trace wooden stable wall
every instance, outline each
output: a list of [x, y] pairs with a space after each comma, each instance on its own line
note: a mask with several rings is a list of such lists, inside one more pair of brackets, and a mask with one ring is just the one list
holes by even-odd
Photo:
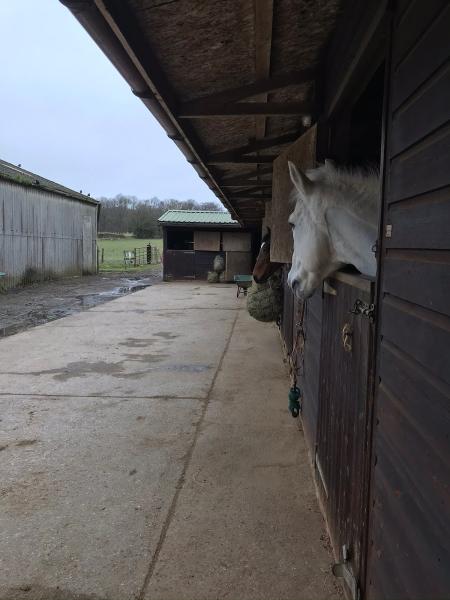
[[[373, 74], [381, 60], [386, 60], [390, 80], [386, 98], [387, 137], [383, 151], [384, 192], [376, 318], [374, 326], [366, 317], [349, 315], [356, 297], [370, 303], [372, 291], [360, 289], [361, 280], [329, 282], [336, 296], [320, 290], [307, 302], [303, 321], [304, 351], [298, 374], [303, 396], [303, 426], [311, 455], [316, 456], [315, 471], [336, 557], [343, 562], [342, 545], [349, 551], [345, 567], [348, 578], [347, 595], [374, 600], [450, 598], [450, 438], [450, 233], [450, 7], [448, 2], [436, 0], [427, 2], [399, 0], [392, 20], [384, 3], [358, 3], [360, 19], [346, 21], [340, 43], [346, 38], [353, 51], [346, 70], [336, 71], [327, 81], [326, 114], [319, 122], [318, 138], [322, 140], [317, 156], [327, 157], [326, 131], [329, 124], [349, 101], [348, 92], [357, 88], [366, 69]], [[286, 287], [282, 331], [288, 352], [294, 347], [298, 312], [291, 293]], [[280, 208], [283, 219], [287, 219], [286, 205], [277, 204], [286, 194], [274, 168], [273, 217]], [[347, 322], [352, 328], [352, 350], [346, 354], [343, 348], [342, 329]], [[275, 247], [272, 259], [290, 261], [289, 248], [287, 243]], [[388, 30], [393, 21], [392, 46], [390, 50]], [[352, 36], [350, 24], [363, 29]], [[371, 342], [376, 330], [377, 344]]]
[[319, 407], [317, 420], [316, 449], [315, 461], [319, 492], [327, 518], [333, 548], [340, 560], [345, 560], [342, 551], [344, 544], [348, 551], [347, 567], [362, 591], [366, 552], [368, 498], [370, 465], [370, 432], [372, 412], [373, 348], [373, 324], [369, 317], [353, 313], [356, 302], [362, 301], [369, 305], [373, 304], [374, 284], [369, 278], [345, 272], [337, 272], [328, 279], [323, 291], [319, 391]]
[[[213, 270], [214, 258], [218, 255], [223, 256], [225, 263], [224, 281], [232, 281], [235, 274], [250, 274], [253, 267], [254, 249], [253, 245], [255, 234], [251, 231], [230, 231], [223, 228], [215, 229], [201, 229], [197, 226], [173, 227], [169, 226], [163, 226], [163, 277], [165, 281], [188, 279], [206, 280], [209, 271]], [[193, 242], [185, 249], [170, 249], [170, 233], [186, 231], [193, 236]]]
[[316, 129], [314, 125], [277, 158], [273, 164], [273, 180], [271, 210], [271, 261], [275, 262], [290, 263], [293, 251], [292, 232], [288, 222], [288, 218], [293, 209], [290, 203], [290, 195], [292, 188], [288, 167], [288, 161], [292, 161], [297, 166], [303, 169], [314, 168], [316, 161]]
[[382, 598], [441, 599], [450, 597], [450, 244], [450, 4], [446, 1], [431, 0], [427, 2], [398, 2], [394, 18], [386, 151], [384, 209], [381, 245], [381, 280], [379, 297], [378, 386], [375, 406], [371, 514], [367, 582], [367, 598], [377, 600]]

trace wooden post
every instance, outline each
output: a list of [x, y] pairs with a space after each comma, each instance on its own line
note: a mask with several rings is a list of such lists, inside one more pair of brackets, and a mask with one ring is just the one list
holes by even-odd
[[101, 262], [103, 265], [104, 261], [104, 248], [102, 248], [101, 251]]

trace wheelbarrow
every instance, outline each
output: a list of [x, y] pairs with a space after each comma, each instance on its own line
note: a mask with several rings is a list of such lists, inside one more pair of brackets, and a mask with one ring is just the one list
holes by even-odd
[[237, 299], [242, 294], [246, 297], [248, 289], [252, 284], [252, 279], [253, 281], [252, 275], [235, 275], [234, 280], [237, 286]]

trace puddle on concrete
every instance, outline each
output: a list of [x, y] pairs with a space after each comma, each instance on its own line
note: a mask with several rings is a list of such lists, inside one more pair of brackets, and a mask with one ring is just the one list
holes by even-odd
[[[15, 334], [26, 329], [62, 318], [102, 304], [118, 298], [147, 288], [152, 285], [153, 280], [149, 277], [124, 278], [115, 281], [116, 285], [110, 289], [98, 292], [88, 292], [84, 294], [72, 294], [68, 293], [66, 297], [53, 297], [49, 303], [50, 306], [43, 303], [28, 302], [25, 304], [32, 307], [16, 317], [15, 321], [2, 326], [0, 314], [0, 338]], [[57, 306], [54, 305], [57, 300]]]
[[155, 336], [164, 338], [166, 340], [170, 340], [175, 339], [180, 336], [177, 334], [172, 333], [172, 332], [161, 331], [159, 332], [155, 332], [153, 335]]
[[192, 373], [201, 373], [211, 369], [213, 365], [201, 364], [174, 364], [164, 367], [170, 371], [174, 371]]
[[134, 279], [123, 279], [124, 284], [113, 288], [113, 289], [101, 292], [87, 294], [76, 296], [76, 298], [80, 301], [82, 308], [91, 308], [108, 301], [132, 293], [145, 289], [151, 285], [148, 279], [132, 280]]

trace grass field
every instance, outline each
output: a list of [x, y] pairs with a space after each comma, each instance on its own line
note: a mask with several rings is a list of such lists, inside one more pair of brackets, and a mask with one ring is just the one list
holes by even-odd
[[[150, 243], [152, 247], [156, 247], [162, 254], [162, 239], [138, 239], [131, 237], [128, 238], [112, 240], [102, 239], [97, 239], [97, 245], [100, 251], [100, 256], [99, 271], [118, 271], [137, 272], [148, 269], [153, 267], [157, 268], [157, 265], [130, 266], [124, 264], [124, 251], [132, 251], [136, 248], [144, 248]], [[101, 254], [103, 248], [104, 250], [104, 263], [101, 262]]]

